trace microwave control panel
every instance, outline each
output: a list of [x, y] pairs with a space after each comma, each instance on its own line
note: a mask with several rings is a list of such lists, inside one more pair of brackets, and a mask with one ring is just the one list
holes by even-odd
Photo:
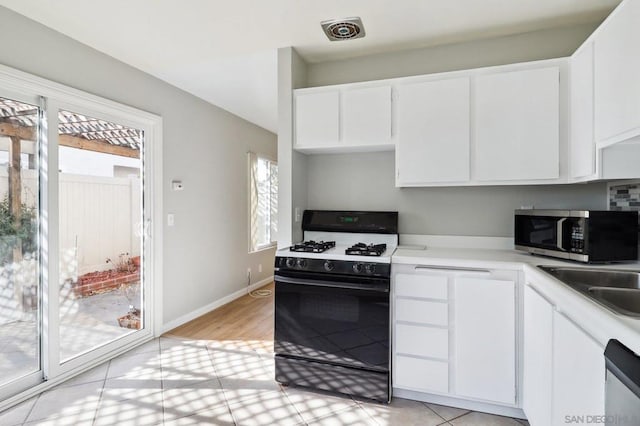
[[578, 221], [573, 224], [571, 230], [571, 240], [570, 251], [574, 253], [583, 253], [585, 248], [584, 229], [584, 221]]

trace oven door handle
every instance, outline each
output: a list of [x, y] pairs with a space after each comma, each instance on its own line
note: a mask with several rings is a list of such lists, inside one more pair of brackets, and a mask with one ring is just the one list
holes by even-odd
[[321, 287], [341, 288], [345, 289], [377, 292], [384, 293], [389, 293], [389, 286], [367, 285], [368, 284], [359, 285], [347, 283], [339, 283], [328, 281], [286, 277], [279, 275], [275, 275], [275, 281], [289, 284], [302, 285]]

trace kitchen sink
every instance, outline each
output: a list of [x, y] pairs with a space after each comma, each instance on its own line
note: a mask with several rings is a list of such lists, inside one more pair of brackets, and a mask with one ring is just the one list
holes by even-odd
[[594, 268], [580, 268], [545, 266], [537, 267], [570, 287], [615, 312], [623, 315], [640, 317], [640, 271], [632, 271]]
[[588, 291], [591, 296], [596, 300], [608, 306], [617, 312], [631, 316], [640, 316], [640, 290], [636, 289], [603, 287], [591, 287]]

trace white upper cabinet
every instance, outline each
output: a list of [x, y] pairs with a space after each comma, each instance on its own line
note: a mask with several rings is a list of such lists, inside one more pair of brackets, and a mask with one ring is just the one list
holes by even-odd
[[559, 67], [544, 68], [513, 71], [477, 76], [476, 80], [474, 110], [475, 114], [475, 166], [476, 178], [480, 181], [518, 181], [552, 179], [558, 179], [560, 175], [559, 164]]
[[516, 404], [516, 353], [515, 300], [515, 281], [468, 277], [460, 277], [455, 280], [455, 318], [454, 322], [455, 332], [455, 393], [461, 396], [508, 404]]
[[302, 93], [297, 93], [295, 97], [295, 142], [296, 148], [304, 147], [308, 148], [329, 147], [333, 147], [339, 144], [339, 103], [340, 105], [339, 92], [336, 90], [329, 91]]
[[596, 142], [604, 144], [614, 143], [640, 135], [640, 0], [626, 0], [616, 9], [608, 20], [601, 27], [595, 37], [595, 128]]
[[378, 145], [391, 143], [391, 86], [381, 86], [380, 87], [358, 88], [345, 89], [342, 93], [342, 124], [343, 128], [342, 139], [344, 145]]
[[[567, 117], [567, 89], [559, 80], [566, 71], [567, 59], [549, 60], [388, 80], [299, 89], [294, 91], [294, 149], [307, 153], [330, 153], [396, 150], [396, 187], [567, 183], [566, 159]], [[593, 158], [576, 161], [593, 164]]]
[[469, 138], [470, 90], [469, 77], [398, 85], [398, 136], [396, 150], [397, 182], [399, 186], [433, 183], [464, 182], [470, 180], [469, 161]]
[[594, 119], [594, 83], [593, 62], [594, 58], [593, 43], [589, 43], [583, 47], [570, 58], [570, 127], [569, 150], [569, 167], [571, 179], [579, 180], [592, 177], [596, 174], [595, 160]]
[[391, 138], [392, 113], [390, 85], [381, 85], [370, 87], [363, 87], [359, 85], [345, 85], [341, 87], [305, 89], [295, 91], [295, 149], [305, 152], [338, 152], [373, 151], [393, 149]]

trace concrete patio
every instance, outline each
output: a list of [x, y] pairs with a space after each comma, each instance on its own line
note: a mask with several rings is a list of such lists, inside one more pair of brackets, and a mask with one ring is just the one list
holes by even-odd
[[[61, 361], [70, 358], [134, 331], [130, 329], [120, 327], [116, 318], [124, 315], [129, 311], [130, 299], [136, 301], [136, 307], [140, 306], [140, 283], [129, 284], [132, 292], [126, 296], [121, 288], [81, 298], [75, 297], [69, 284], [62, 287], [60, 297], [60, 351]], [[0, 324], [0, 376], [6, 382], [24, 375], [37, 369], [38, 364], [37, 353], [38, 342], [37, 321], [35, 311], [21, 314], [23, 318]]]

